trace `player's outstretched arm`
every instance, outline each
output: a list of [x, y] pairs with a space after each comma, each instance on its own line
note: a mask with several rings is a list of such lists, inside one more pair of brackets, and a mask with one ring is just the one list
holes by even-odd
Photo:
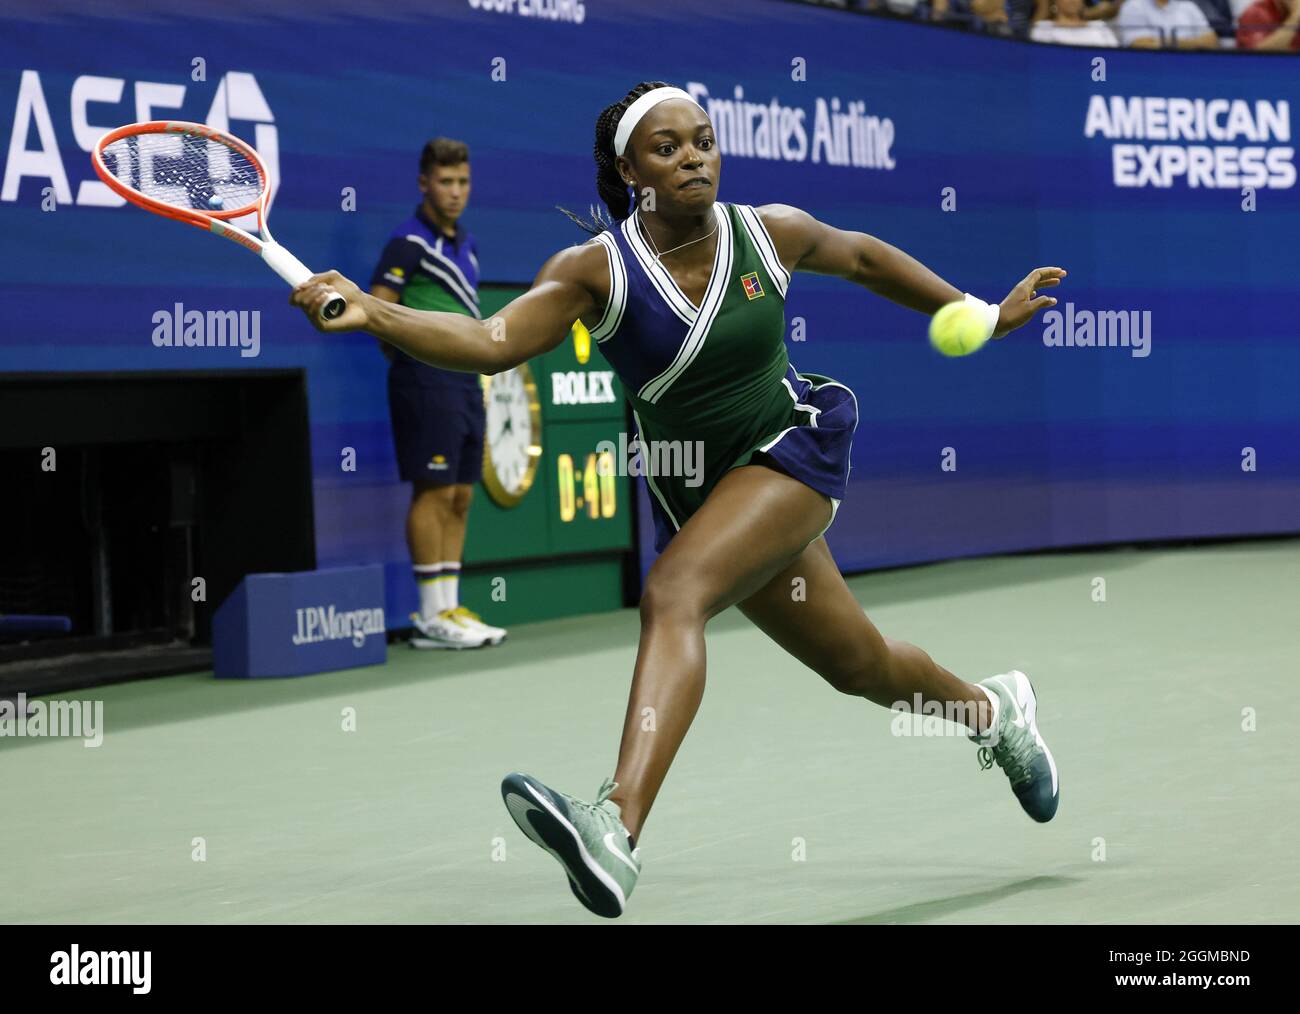
[[[304, 310], [315, 327], [326, 332], [363, 330], [393, 345], [419, 360], [444, 369], [487, 374], [500, 373], [555, 347], [566, 338], [575, 320], [591, 316], [606, 297], [608, 282], [607, 260], [602, 246], [594, 243], [561, 251], [546, 261], [529, 290], [489, 319], [481, 320], [455, 313], [416, 310], [374, 297], [334, 270], [316, 275], [294, 290], [289, 301]], [[331, 289], [347, 299], [347, 311], [333, 321], [323, 321], [319, 314]]]
[[[947, 303], [963, 300], [964, 293], [903, 251], [865, 233], [841, 230], [825, 224], [800, 209], [785, 205], [768, 205], [757, 209], [787, 269], [845, 278], [906, 307], [931, 315]], [[1059, 267], [1036, 268], [1011, 291], [999, 306], [999, 318], [993, 337], [1000, 337], [1029, 321], [1038, 310], [1056, 303], [1052, 297], [1035, 293], [1037, 289], [1057, 286], [1067, 273]]]

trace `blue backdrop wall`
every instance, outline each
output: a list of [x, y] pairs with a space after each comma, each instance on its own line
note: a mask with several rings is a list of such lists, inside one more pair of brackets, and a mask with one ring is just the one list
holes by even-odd
[[[1300, 530], [1300, 344], [1296, 320], [1298, 207], [1291, 113], [1300, 97], [1300, 74], [1286, 61], [1237, 54], [1127, 53], [1033, 46], [767, 0], [634, 4], [600, 0], [393, 0], [379, 16], [333, 0], [272, 4], [134, 3], [103, 17], [60, 2], [10, 2], [0, 17], [0, 295], [0, 370], [304, 367], [308, 369], [319, 563], [326, 565], [401, 560], [404, 501], [389, 441], [382, 357], [366, 336], [319, 337], [288, 305], [280, 280], [233, 245], [110, 201], [91, 172], [87, 151], [104, 129], [145, 117], [223, 121], [270, 156], [281, 179], [271, 219], [278, 238], [310, 265], [367, 279], [389, 229], [415, 205], [415, 159], [424, 139], [440, 133], [471, 143], [475, 186], [466, 224], [478, 235], [485, 281], [527, 282], [550, 252], [583, 238], [552, 206], [585, 207], [594, 197], [591, 146], [595, 114], [641, 79], [661, 78], [695, 91], [721, 132], [723, 200], [792, 203], [837, 226], [870, 232], [909, 251], [959, 286], [996, 301], [1034, 265], [1059, 264], [1071, 272], [1060, 305], [1075, 311], [1052, 332], [1041, 321], [966, 360], [942, 360], [924, 342], [924, 319], [843, 282], [801, 275], [790, 290], [791, 357], [799, 369], [831, 374], [855, 388], [861, 409], [850, 493], [829, 538], [845, 570], [970, 554], [1071, 544]], [[152, 314], [177, 302], [189, 308], [261, 310], [261, 351], [154, 348]], [[1088, 312], [1136, 311], [1143, 347], [1058, 346], [1054, 331], [1079, 333]], [[357, 471], [341, 470], [341, 447], [357, 449]]]

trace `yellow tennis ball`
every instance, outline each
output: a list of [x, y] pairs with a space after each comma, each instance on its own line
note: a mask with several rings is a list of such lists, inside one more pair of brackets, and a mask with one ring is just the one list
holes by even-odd
[[929, 327], [929, 339], [933, 347], [943, 355], [951, 357], [967, 355], [976, 351], [987, 342], [987, 321], [978, 308], [963, 301], [957, 301], [944, 306], [933, 315]]

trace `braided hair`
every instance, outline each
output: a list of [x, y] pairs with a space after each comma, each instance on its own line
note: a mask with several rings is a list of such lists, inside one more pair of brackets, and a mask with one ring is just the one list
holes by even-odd
[[665, 81], [649, 81], [635, 85], [622, 100], [604, 108], [596, 120], [594, 155], [597, 170], [596, 183], [599, 196], [608, 211], [608, 215], [595, 205], [589, 206], [590, 219], [585, 219], [562, 207], [556, 207], [583, 230], [594, 235], [613, 228], [614, 224], [627, 218], [632, 210], [632, 194], [617, 169], [614, 140], [619, 121], [630, 105], [646, 93], [654, 89], [668, 86]]

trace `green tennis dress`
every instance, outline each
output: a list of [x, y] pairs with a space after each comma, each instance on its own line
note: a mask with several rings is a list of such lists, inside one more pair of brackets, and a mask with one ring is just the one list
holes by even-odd
[[844, 498], [850, 469], [851, 444], [858, 417], [856, 399], [849, 388], [823, 375], [798, 373], [789, 362], [785, 345], [784, 299], [790, 279], [756, 210], [749, 206], [715, 203], [718, 237], [712, 275], [700, 304], [692, 304], [649, 248], [633, 216], [595, 238], [605, 246], [610, 272], [610, 297], [603, 315], [591, 334], [622, 381], [634, 411], [642, 471], [649, 487], [656, 529], [656, 549], [662, 551], [725, 473], [764, 452], [795, 478], [830, 498], [835, 509]]

